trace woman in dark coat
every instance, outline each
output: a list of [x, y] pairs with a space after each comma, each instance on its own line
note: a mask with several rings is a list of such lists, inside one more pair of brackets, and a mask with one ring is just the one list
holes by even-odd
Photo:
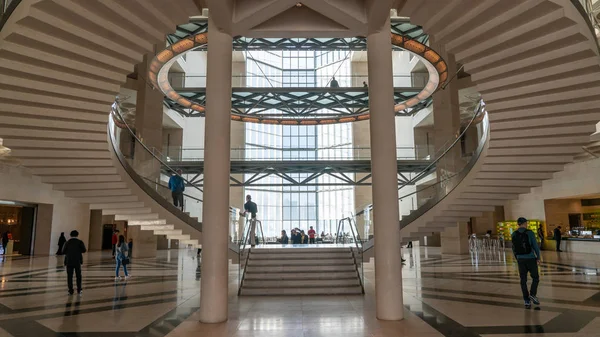
[[58, 245], [58, 250], [56, 254], [57, 255], [63, 255], [63, 247], [64, 245], [67, 241], [64, 235], [64, 232], [61, 232], [61, 234], [59, 238]]

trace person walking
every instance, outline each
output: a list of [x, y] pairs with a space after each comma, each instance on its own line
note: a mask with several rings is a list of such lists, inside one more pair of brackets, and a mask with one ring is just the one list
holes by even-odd
[[125, 241], [125, 237], [121, 234], [119, 237], [118, 243], [116, 247], [116, 261], [115, 280], [120, 280], [121, 278], [119, 275], [120, 267], [123, 266], [124, 273], [125, 275], [125, 279], [128, 279], [130, 277], [128, 273], [127, 266], [129, 263], [128, 250], [129, 252], [128, 246]]
[[364, 88], [368, 88], [368, 85], [366, 81], [363, 81], [363, 86]]
[[128, 251], [128, 256], [131, 260], [133, 248], [133, 240], [131, 237], [128, 241], [128, 247], [129, 253]]
[[246, 198], [246, 202], [244, 205], [244, 211], [243, 213], [245, 217], [249, 212], [251, 216], [250, 223], [250, 237], [251, 247], [255, 247], [256, 243], [255, 233], [256, 231], [256, 216], [258, 212], [257, 205], [256, 203], [252, 202], [252, 200], [251, 195], [247, 195]]
[[556, 227], [553, 232], [555, 241], [556, 241], [556, 251], [558, 252], [562, 252], [561, 248], [560, 250], [561, 238], [562, 240], [561, 226]]
[[185, 183], [182, 177], [182, 170], [178, 168], [177, 172], [170, 177], [168, 184], [169, 189], [171, 190], [173, 201], [174, 206], [180, 207], [182, 211], [184, 210], [183, 199], [183, 193], [185, 189]]
[[539, 244], [540, 250], [544, 250], [544, 236], [545, 236], [543, 228], [542, 229], [541, 224], [539, 228], [538, 226], [538, 230], [537, 232], [540, 243]]
[[63, 255], [63, 249], [64, 245], [67, 241], [65, 237], [64, 232], [61, 232], [58, 242], [58, 249], [56, 255]]
[[113, 260], [115, 257], [115, 253], [116, 245], [118, 242], [118, 235], [119, 231], [115, 229], [113, 232], [112, 239], [111, 237], [112, 249], [112, 254]]
[[73, 273], [75, 272], [76, 277], [77, 293], [81, 295], [82, 293], [82, 276], [81, 267], [83, 263], [83, 254], [87, 251], [84, 242], [78, 239], [79, 232], [75, 230], [70, 232], [70, 239], [65, 244], [63, 248], [64, 260], [64, 264], [67, 270], [67, 275], [68, 295], [74, 295], [73, 280]]
[[2, 234], [2, 241], [3, 255], [7, 255], [7, 248], [9, 240], [8, 233], [8, 231], [7, 231], [3, 233]]
[[316, 236], [316, 232], [311, 225], [308, 231], [309, 241], [310, 244], [315, 244]]
[[[522, 217], [517, 220], [519, 228], [512, 233], [512, 247], [513, 253], [517, 261], [524, 304], [526, 308], [531, 308], [531, 303], [538, 305], [540, 304], [537, 294], [537, 290], [539, 282], [539, 275], [538, 266], [541, 262], [541, 254], [534, 233], [527, 229], [528, 220]], [[531, 276], [532, 280], [531, 288], [529, 291], [527, 287], [528, 272]]]

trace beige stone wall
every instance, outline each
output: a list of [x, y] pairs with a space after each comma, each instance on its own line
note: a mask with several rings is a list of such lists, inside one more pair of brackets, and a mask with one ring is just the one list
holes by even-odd
[[[600, 180], [597, 176], [600, 171], [600, 158], [588, 161], [566, 165], [564, 171], [555, 174], [554, 178], [543, 182], [543, 185], [532, 189], [530, 193], [519, 196], [519, 199], [507, 202], [505, 206], [505, 215], [506, 219], [516, 219], [522, 216], [531, 219], [535, 219], [546, 220], [546, 209], [544, 204], [544, 200], [561, 198], [572, 199], [582, 198], [579, 196], [595, 195], [600, 194]], [[568, 224], [568, 220], [565, 222], [563, 217], [564, 225]]]
[[457, 255], [468, 254], [469, 250], [468, 239], [468, 228], [467, 223], [460, 223], [456, 226], [448, 228], [443, 232], [441, 234], [441, 250], [442, 254], [455, 254]]
[[79, 238], [88, 246], [90, 216], [89, 205], [79, 203], [72, 199], [64, 197], [64, 192], [52, 190], [52, 186], [41, 182], [41, 178], [30, 175], [22, 168], [13, 167], [0, 165], [0, 200], [7, 200], [35, 204], [41, 204], [38, 209], [38, 218], [36, 222], [36, 232], [34, 246], [34, 256], [55, 255], [58, 242], [61, 231], [66, 233], [67, 238], [70, 231], [76, 230], [80, 233]]

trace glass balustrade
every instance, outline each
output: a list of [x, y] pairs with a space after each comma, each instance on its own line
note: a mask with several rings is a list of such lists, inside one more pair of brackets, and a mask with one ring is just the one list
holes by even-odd
[[[435, 158], [425, 169], [410, 176], [409, 182], [400, 187], [399, 200], [401, 217], [400, 228], [404, 227], [429, 210], [450, 193], [464, 178], [475, 164], [487, 141], [489, 132], [489, 123], [484, 102], [480, 100], [469, 120], [454, 137], [446, 142], [435, 154]], [[369, 204], [361, 207], [354, 214], [350, 215], [359, 233], [367, 240], [372, 239], [375, 223], [373, 205]]]
[[[288, 160], [293, 161], [302, 160], [321, 161], [336, 160], [334, 161], [345, 160], [349, 161], [356, 160], [371, 160], [371, 148], [365, 147], [350, 147], [346, 146], [342, 147], [318, 148], [278, 148], [255, 145], [249, 145], [244, 148], [232, 148], [230, 151], [230, 157], [232, 161], [273, 161]], [[152, 151], [165, 162], [190, 161], [204, 161], [205, 148], [195, 148], [175, 146], [165, 147], [162, 153], [155, 150]], [[432, 146], [420, 146], [415, 147], [400, 147], [396, 148], [396, 154], [397, 160], [431, 160], [435, 152]]]
[[[168, 76], [169, 81], [175, 90], [179, 90], [187, 88], [206, 88], [206, 74], [201, 74], [183, 73], [171, 72]], [[234, 75], [232, 78], [232, 87], [239, 88], [250, 87], [247, 83], [270, 83], [265, 87], [272, 87], [281, 89], [283, 81], [283, 75]], [[428, 73], [414, 73], [410, 75], [393, 75], [393, 84], [395, 88], [422, 88], [428, 83]], [[369, 80], [368, 75], [345, 75], [335, 76], [340, 88], [363, 88], [368, 85]], [[303, 76], [298, 75], [301, 83], [316, 83], [316, 86], [311, 85], [310, 87], [331, 87], [332, 76], [311, 76], [305, 80]], [[298, 92], [306, 85], [299, 85]]]
[[[153, 191], [153, 197], [159, 197], [167, 202], [171, 211], [177, 212], [173, 203], [173, 197], [168, 184], [171, 175], [178, 173], [160, 158], [160, 154], [154, 149], [147, 147], [135, 134], [131, 126], [124, 122], [119, 106], [118, 100], [112, 106], [111, 116], [109, 120], [109, 130], [113, 146], [117, 153], [119, 159], [125, 168], [131, 170], [140, 180], [144, 184]], [[186, 188], [183, 194], [183, 206], [179, 205], [177, 208], [181, 209], [191, 217], [201, 222], [202, 216], [202, 192], [199, 188], [195, 187], [184, 178], [186, 184]]]

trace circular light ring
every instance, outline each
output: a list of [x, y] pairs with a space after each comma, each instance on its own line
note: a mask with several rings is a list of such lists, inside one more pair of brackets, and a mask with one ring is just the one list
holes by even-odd
[[[167, 97], [183, 107], [205, 114], [206, 110], [204, 106], [180, 95], [173, 88], [169, 82], [168, 75], [169, 70], [178, 57], [208, 43], [208, 33], [204, 32], [186, 37], [171, 45], [157, 54], [152, 61], [149, 68], [148, 77], [153, 86], [160, 89]], [[428, 98], [445, 83], [448, 78], [447, 65], [439, 53], [424, 44], [405, 36], [391, 33], [391, 44], [415, 54], [425, 65], [429, 74], [428, 81], [424, 88], [415, 96], [394, 106], [394, 113], [398, 113], [414, 106]], [[258, 115], [250, 116], [244, 114], [232, 113], [231, 120], [254, 123], [285, 125], [310, 125], [344, 123], [367, 120], [371, 117], [369, 111], [360, 114], [344, 115], [337, 117], [307, 118], [279, 117], [262, 117]]]

